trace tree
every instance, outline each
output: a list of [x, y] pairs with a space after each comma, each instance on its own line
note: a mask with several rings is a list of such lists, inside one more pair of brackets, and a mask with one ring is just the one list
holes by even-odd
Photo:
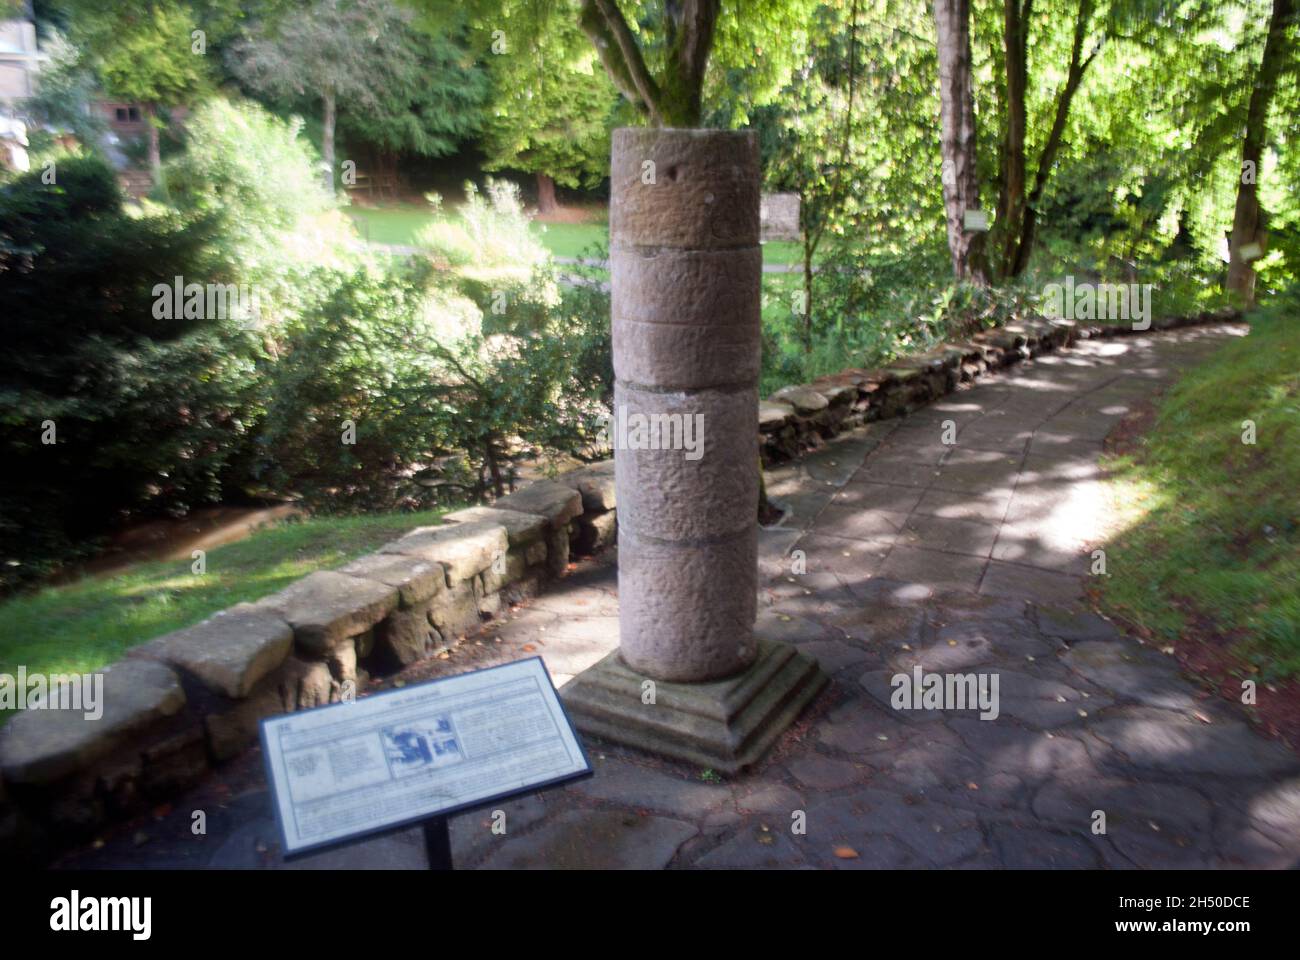
[[658, 44], [649, 48], [659, 69], [653, 71], [647, 62], [647, 51], [633, 33], [615, 0], [582, 0], [580, 22], [615, 85], [655, 126], [696, 127], [701, 122], [704, 79], [722, 0], [684, 0], [663, 4], [657, 23], [659, 29]]
[[1250, 245], [1261, 245], [1265, 235], [1265, 220], [1257, 192], [1257, 180], [1266, 134], [1266, 123], [1270, 106], [1280, 74], [1289, 61], [1289, 40], [1287, 33], [1296, 16], [1292, 0], [1273, 0], [1267, 38], [1251, 91], [1241, 155], [1242, 160], [1229, 245], [1230, 258], [1226, 286], [1250, 305], [1254, 302], [1255, 272], [1250, 258], [1243, 256], [1243, 249]]
[[965, 226], [965, 212], [979, 209], [979, 185], [977, 165], [977, 137], [973, 98], [969, 0], [934, 0], [934, 14], [937, 36], [941, 131], [941, 180], [947, 216], [947, 235], [956, 279], [986, 283], [983, 259], [983, 232], [968, 231]]
[[1003, 277], [1018, 277], [1028, 265], [1037, 222], [1038, 207], [1061, 145], [1072, 101], [1087, 69], [1101, 49], [1101, 40], [1097, 41], [1085, 57], [1083, 51], [1092, 26], [1095, 0], [1078, 0], [1066, 78], [1056, 97], [1053, 122], [1039, 154], [1033, 185], [1027, 192], [1026, 151], [1028, 77], [1028, 39], [1033, 0], [1004, 0], [1004, 89], [1005, 112], [1001, 153], [1001, 184], [998, 207], [998, 225], [1002, 243], [999, 270]]
[[57, 186], [43, 183], [40, 169], [19, 176], [0, 188], [0, 325], [6, 346], [0, 357], [0, 447], [7, 468], [0, 489], [0, 589], [44, 571], [61, 560], [85, 553], [110, 520], [144, 504], [180, 506], [218, 497], [224, 468], [244, 429], [244, 400], [249, 384], [250, 338], [234, 321], [158, 309], [160, 279], [166, 294], [173, 277], [205, 277], [219, 283], [232, 279], [210, 255], [215, 224], [205, 217], [184, 219], [170, 211], [128, 215], [110, 167], [97, 157], [72, 157], [60, 161]]
[[[486, 168], [493, 170], [512, 168], [536, 174], [539, 210], [545, 214], [556, 208], [555, 183], [570, 187], [592, 186], [604, 176], [608, 166], [610, 119], [618, 96], [568, 9], [547, 4], [534, 8], [526, 2], [505, 6], [501, 17], [486, 22], [480, 30], [491, 43], [486, 61], [492, 76], [492, 105], [482, 146], [488, 157]], [[501, 35], [491, 39], [488, 26]]]
[[938, 153], [939, 139], [930, 116], [935, 107], [934, 76], [935, 48], [924, 11], [908, 0], [842, 0], [819, 4], [806, 25], [808, 34], [797, 69], [772, 103], [749, 111], [760, 141], [768, 189], [795, 191], [800, 196], [800, 222], [805, 270], [795, 310], [805, 352], [831, 322], [853, 323], [854, 317], [831, 318], [825, 305], [832, 278], [809, 268], [823, 255], [839, 256], [841, 247], [852, 246], [862, 259], [904, 256], [915, 261], [916, 246], [931, 234], [939, 212], [929, 166], [914, 159]]
[[469, 51], [457, 36], [448, 34], [434, 36], [409, 26], [397, 31], [393, 41], [407, 49], [407, 54], [393, 60], [384, 81], [371, 89], [376, 101], [374, 109], [358, 110], [343, 108], [338, 123], [345, 134], [372, 145], [384, 153], [406, 152], [426, 157], [440, 157], [454, 152], [462, 141], [481, 135], [490, 91], [490, 81], [486, 71], [471, 61]]
[[262, 21], [230, 49], [230, 66], [245, 85], [270, 96], [309, 99], [319, 102], [322, 122], [322, 151], [326, 183], [332, 191], [335, 181], [335, 133], [339, 109], [361, 114], [381, 111], [387, 95], [400, 88], [420, 66], [409, 40], [409, 16], [388, 0], [316, 0], [275, 21]]
[[150, 1], [139, 7], [105, 10], [88, 5], [73, 22], [86, 48], [91, 51], [100, 80], [109, 96], [143, 105], [148, 124], [148, 160], [155, 183], [161, 182], [161, 158], [159, 136], [162, 122], [158, 114], [159, 109], [187, 103], [200, 94], [209, 83], [207, 62], [195, 46], [192, 35], [195, 19], [190, 7], [167, 0]]

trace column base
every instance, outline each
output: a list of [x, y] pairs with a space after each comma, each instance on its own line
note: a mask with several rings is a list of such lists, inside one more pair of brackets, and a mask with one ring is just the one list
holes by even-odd
[[647, 703], [646, 677], [629, 668], [616, 650], [572, 680], [560, 692], [573, 724], [584, 734], [727, 774], [736, 774], [757, 761], [829, 682], [814, 659], [785, 643], [759, 639], [757, 660], [747, 669], [734, 677], [710, 683], [680, 683], [654, 680], [654, 703]]

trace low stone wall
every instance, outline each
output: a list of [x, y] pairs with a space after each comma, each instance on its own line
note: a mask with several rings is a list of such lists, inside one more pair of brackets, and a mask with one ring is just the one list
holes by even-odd
[[[925, 353], [907, 357], [878, 370], [851, 369], [806, 385], [787, 386], [759, 403], [760, 455], [765, 466], [786, 461], [838, 434], [873, 421], [905, 415], [953, 391], [960, 384], [972, 381], [991, 370], [996, 370], [1083, 339], [1109, 337], [1147, 332], [1119, 326], [1093, 325], [1064, 320], [1030, 319], [977, 334], [966, 341], [940, 345]], [[1162, 330], [1203, 323], [1239, 320], [1241, 311], [1226, 309], [1187, 316], [1152, 320], [1150, 330]]]
[[[615, 542], [617, 526], [613, 460], [537, 482], [492, 504], [448, 513], [442, 525], [418, 528], [337, 570], [314, 572], [272, 596], [226, 609], [195, 625], [131, 648], [125, 658], [103, 669], [103, 717], [89, 722], [80, 711], [23, 710], [0, 731], [0, 854], [43, 853], [88, 838], [106, 821], [138, 815], [193, 785], [210, 766], [237, 755], [255, 741], [260, 718], [340, 701], [361, 691], [369, 679], [439, 654], [514, 602], [536, 595], [547, 582], [563, 575], [572, 553], [592, 554]], [[760, 403], [759, 426], [764, 463], [780, 462], [858, 425], [907, 413], [986, 373], [1082, 338], [1117, 335], [1130, 330], [1037, 319], [987, 332], [875, 370], [850, 370], [805, 386], [787, 387]], [[1155, 329], [1239, 318], [1234, 310], [1154, 323]]]
[[489, 505], [449, 513], [441, 526], [420, 527], [337, 570], [313, 572], [275, 595], [224, 610], [204, 621], [132, 648], [122, 660], [103, 669], [102, 717], [89, 721], [80, 710], [26, 710], [15, 715], [0, 733], [0, 852], [37, 855], [90, 837], [104, 822], [136, 816], [193, 785], [211, 765], [235, 756], [255, 742], [260, 718], [340, 701], [361, 691], [370, 678], [439, 654], [512, 603], [537, 594], [546, 581], [563, 575], [573, 551], [591, 553], [614, 541], [617, 532], [612, 460], [534, 483]]

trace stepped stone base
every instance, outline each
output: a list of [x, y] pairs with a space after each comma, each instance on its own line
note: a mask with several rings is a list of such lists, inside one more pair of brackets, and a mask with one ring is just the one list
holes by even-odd
[[574, 679], [560, 692], [572, 720], [579, 731], [616, 743], [732, 775], [755, 763], [829, 683], [814, 659], [783, 643], [760, 639], [758, 657], [747, 670], [729, 679], [708, 683], [682, 683], [655, 681], [653, 703], [642, 702], [647, 678], [627, 667], [616, 650]]

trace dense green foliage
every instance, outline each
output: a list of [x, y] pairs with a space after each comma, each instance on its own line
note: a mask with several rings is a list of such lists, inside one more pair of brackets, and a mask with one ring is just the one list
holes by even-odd
[[[0, 358], [0, 438], [6, 464], [0, 518], [5, 564], [24, 556], [38, 560], [84, 552], [107, 518], [147, 501], [168, 505], [200, 501], [217, 494], [224, 465], [244, 428], [236, 414], [251, 375], [244, 353], [231, 345], [247, 336], [232, 322], [156, 317], [154, 286], [178, 276], [225, 279], [209, 252], [213, 227], [205, 218], [187, 221], [172, 213], [132, 217], [123, 211], [113, 174], [97, 159], [68, 158], [59, 165], [57, 184], [43, 184], [39, 170], [0, 186], [0, 298], [4, 303], [5, 350]], [[3, 581], [27, 575], [22, 567], [5, 566]]]
[[[0, 437], [10, 469], [3, 490], [5, 585], [39, 576], [50, 564], [89, 552], [109, 522], [131, 510], [184, 510], [201, 503], [255, 494], [297, 499], [314, 510], [415, 509], [508, 487], [518, 458], [584, 447], [610, 382], [606, 316], [583, 289], [561, 292], [513, 185], [501, 182], [471, 195], [430, 240], [427, 260], [370, 260], [313, 170], [297, 124], [280, 121], [255, 105], [213, 100], [190, 118], [186, 152], [166, 167], [171, 206], [124, 207], [111, 173], [99, 160], [68, 157], [59, 162], [57, 185], [42, 184], [40, 171], [12, 180], [0, 194], [0, 297], [16, 306], [3, 317], [10, 350], [0, 363]], [[180, 286], [228, 285], [251, 301], [216, 310], [201, 296], [195, 309], [161, 305]]]

